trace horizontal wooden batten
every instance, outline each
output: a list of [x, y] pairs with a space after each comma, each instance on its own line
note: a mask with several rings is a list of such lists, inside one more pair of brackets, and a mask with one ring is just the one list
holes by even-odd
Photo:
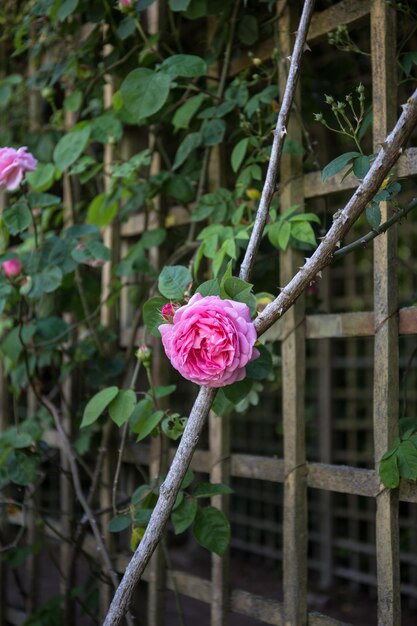
[[[322, 171], [316, 171], [304, 174], [302, 183], [304, 188], [304, 197], [308, 199], [342, 191], [349, 191], [355, 189], [358, 185], [358, 181], [354, 176], [350, 175], [343, 180], [345, 170], [334, 176], [325, 182], [322, 181]], [[147, 230], [152, 230], [158, 227], [158, 215], [154, 210], [147, 217], [142, 213], [133, 216], [126, 222], [122, 223], [121, 228], [122, 237], [126, 238], [135, 237]], [[195, 205], [191, 204], [188, 208], [178, 205], [171, 207], [165, 219], [165, 226], [168, 228], [190, 224], [191, 220], [191, 211]], [[417, 148], [408, 148], [400, 158], [398, 162], [397, 173], [400, 178], [415, 175], [417, 174]]]
[[[271, 598], [264, 597], [239, 589], [232, 589], [230, 593], [230, 608], [231, 612], [261, 620], [263, 623], [275, 626], [284, 626], [283, 611], [282, 603]], [[178, 570], [168, 571], [167, 580], [167, 588], [194, 599], [210, 604], [212, 600], [212, 581]], [[308, 626], [349, 626], [351, 625], [327, 617], [313, 611], [309, 615]], [[129, 556], [118, 555], [115, 563], [117, 571], [124, 572], [129, 561]], [[146, 570], [143, 577], [145, 581], [149, 580], [149, 575]]]
[[[358, 188], [358, 180], [355, 176], [351, 175], [344, 178], [347, 167], [342, 171], [323, 183], [321, 171], [316, 171], [305, 174], [302, 182], [304, 190], [304, 198], [309, 199], [343, 191], [349, 191]], [[417, 174], [417, 148], [407, 148], [398, 161], [397, 167], [397, 175], [401, 178]]]
[[[310, 315], [306, 316], [306, 337], [309, 339], [323, 339], [374, 336], [374, 316], [373, 312], [349, 312], [347, 313], [325, 314]], [[404, 335], [417, 334], [417, 306], [404, 308], [399, 310], [399, 331], [400, 335]], [[282, 340], [283, 336], [283, 328], [279, 321], [264, 334], [266, 339], [271, 341]]]

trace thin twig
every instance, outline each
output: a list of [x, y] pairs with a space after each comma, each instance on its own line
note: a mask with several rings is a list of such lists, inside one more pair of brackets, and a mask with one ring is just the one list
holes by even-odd
[[253, 228], [245, 255], [241, 265], [239, 276], [242, 280], [248, 281], [250, 277], [260, 243], [275, 190], [281, 156], [286, 135], [289, 118], [292, 107], [301, 66], [301, 58], [304, 51], [309, 27], [314, 8], [315, 0], [306, 0], [298, 28], [293, 53], [290, 59], [290, 66], [287, 81], [274, 135], [270, 158], [262, 193]]
[[[119, 583], [118, 576], [114, 569], [108, 552], [102, 537], [95, 517], [90, 506], [85, 497], [82, 488], [79, 473], [71, 443], [63, 427], [56, 407], [45, 397], [38, 398], [52, 417], [61, 440], [62, 447], [68, 459], [72, 476], [75, 491], [77, 498], [87, 517], [97, 544], [97, 548], [101, 556], [102, 561], [106, 571], [115, 589], [117, 589]], [[129, 625], [133, 626], [133, 619], [127, 614], [126, 619]]]
[[369, 232], [364, 236], [345, 246], [336, 251], [333, 255], [333, 259], [337, 260], [358, 248], [362, 247], [380, 235], [384, 233], [393, 225], [402, 219], [417, 206], [417, 198], [414, 198], [407, 206], [399, 210], [392, 215], [392, 217], [378, 227]]

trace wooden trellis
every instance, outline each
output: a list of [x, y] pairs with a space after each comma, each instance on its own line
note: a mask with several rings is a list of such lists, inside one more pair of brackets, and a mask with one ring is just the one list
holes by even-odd
[[[176, 588], [181, 594], [212, 604], [212, 626], [226, 625], [229, 611], [251, 616], [267, 624], [295, 626], [306, 624], [342, 626], [340, 621], [315, 613], [307, 613], [307, 541], [308, 489], [320, 489], [326, 502], [331, 492], [350, 494], [374, 499], [376, 503], [376, 552], [378, 599], [378, 625], [400, 625], [399, 541], [398, 536], [398, 500], [417, 503], [417, 490], [414, 484], [403, 480], [399, 493], [391, 492], [381, 487], [377, 470], [380, 458], [395, 437], [398, 420], [398, 335], [414, 335], [417, 331], [417, 307], [410, 307], [397, 311], [397, 283], [395, 271], [396, 233], [393, 229], [389, 234], [376, 240], [374, 248], [374, 311], [304, 316], [304, 306], [301, 301], [268, 332], [268, 338], [282, 341], [284, 458], [280, 459], [244, 454], [230, 454], [228, 421], [211, 421], [210, 449], [196, 452], [191, 468], [213, 475], [219, 460], [228, 456], [230, 476], [284, 483], [283, 556], [284, 603], [236, 589], [227, 590], [227, 568], [220, 569], [214, 556], [211, 582], [180, 571], [171, 571], [167, 578], [168, 589]], [[305, 342], [314, 339], [345, 339], [356, 337], [374, 337], [374, 430], [375, 470], [307, 461], [305, 450], [304, 384], [305, 364]], [[395, 84], [395, 14], [383, 0], [342, 2], [314, 15], [308, 40], [312, 42], [341, 24], [369, 23], [371, 47], [374, 118], [374, 147], [375, 151], [394, 122], [396, 104], [388, 86]], [[306, 200], [356, 188], [356, 179], [337, 176], [323, 184], [319, 171], [302, 176], [300, 157], [285, 156], [281, 168], [281, 210]], [[283, 57], [291, 51], [291, 36], [297, 25], [295, 9], [282, 2], [277, 4], [282, 10], [279, 47]], [[417, 173], [417, 151], [410, 147], [399, 160], [398, 174], [403, 177]], [[297, 253], [289, 252], [281, 256], [281, 285], [286, 282], [300, 264]], [[274, 42], [264, 42], [256, 52], [259, 58], [269, 58]], [[288, 132], [291, 139], [300, 138], [300, 129], [294, 120]], [[173, 209], [178, 224], [187, 222], [187, 217], [179, 210]], [[238, 71], [244, 67], [245, 60], [237, 60], [231, 70]], [[338, 541], [341, 547], [354, 546], [355, 540]], [[118, 565], [122, 571], [126, 563], [126, 558], [120, 555]], [[330, 412], [325, 397], [320, 407]], [[146, 450], [142, 448], [136, 459], [142, 459]], [[132, 236], [132, 224], [124, 228]], [[320, 437], [327, 439], [330, 433], [323, 432]], [[142, 230], [138, 219], [135, 232]], [[285, 72], [281, 71], [281, 81], [285, 81]], [[326, 559], [324, 547], [321, 557]]]
[[[380, 483], [377, 470], [380, 458], [395, 437], [398, 420], [398, 336], [417, 335], [417, 306], [398, 310], [395, 266], [396, 232], [393, 228], [388, 234], [374, 240], [374, 311], [305, 315], [302, 299], [267, 334], [267, 338], [282, 342], [284, 458], [231, 453], [229, 419], [221, 420], [212, 414], [209, 425], [209, 449], [196, 451], [191, 467], [196, 471], [210, 475], [211, 481], [227, 481], [228, 476], [284, 484], [284, 518], [275, 522], [281, 525], [284, 539], [282, 547], [284, 602], [229, 587], [228, 555], [222, 560], [213, 555], [211, 581], [179, 570], [161, 572], [164, 559], [158, 559], [158, 572], [153, 563], [143, 577], [151, 582], [149, 598], [149, 625], [161, 626], [163, 622], [163, 596], [160, 586], [164, 580], [167, 588], [211, 605], [211, 626], [227, 626], [229, 612], [250, 616], [263, 623], [279, 626], [348, 626], [335, 619], [307, 610], [307, 593], [308, 489], [321, 490], [321, 510], [327, 510], [332, 492], [372, 498], [376, 503], [376, 575], [378, 591], [378, 626], [400, 626], [400, 603], [398, 516], [398, 500], [417, 504], [417, 487], [404, 479], [398, 492], [386, 491]], [[330, 462], [310, 462], [306, 454], [304, 388], [306, 342], [316, 339], [329, 340], [322, 344], [321, 360], [329, 362], [330, 339], [374, 338], [374, 384], [373, 411], [375, 470], [345, 465], [332, 465], [328, 456], [331, 413], [329, 371], [320, 370], [320, 386], [328, 392], [320, 395], [320, 442], [321, 458]], [[314, 52], [314, 42], [341, 24], [355, 25], [369, 23], [371, 47], [374, 120], [374, 147], [375, 151], [392, 125], [396, 114], [396, 104], [389, 86], [395, 84], [395, 14], [384, 0], [342, 0], [329, 8], [314, 15], [308, 39]], [[355, 178], [338, 175], [323, 184], [320, 171], [303, 175], [300, 156], [285, 155], [281, 167], [281, 210], [304, 201], [354, 189], [357, 183]], [[297, 4], [279, 0], [278, 10], [282, 10], [279, 47], [283, 57], [290, 53], [297, 24]], [[125, 464], [149, 463], [151, 470], [154, 465], [154, 452], [141, 445], [125, 451]], [[417, 148], [408, 148], [401, 157], [398, 166], [399, 177], [417, 175]], [[280, 256], [281, 284], [285, 284], [300, 264], [298, 253], [290, 251]], [[144, 230], [143, 216], [137, 215], [121, 227], [122, 246]], [[332, 555], [329, 541], [320, 552], [321, 571], [324, 585]], [[171, 212], [176, 226], [188, 223], [190, 214], [184, 209], [176, 206]], [[276, 42], [266, 41], [259, 46], [255, 56], [268, 59]], [[130, 557], [118, 553], [114, 558], [117, 571], [123, 572]], [[288, 130], [289, 138], [300, 139], [300, 128], [294, 119]], [[358, 547], [357, 536], [339, 540], [339, 547]], [[121, 331], [121, 344], [128, 347], [131, 331], [125, 324]], [[21, 623], [22, 615], [9, 609], [6, 620], [14, 624]], [[232, 62], [232, 75], [246, 66], [246, 58]], [[217, 496], [213, 504], [227, 510], [227, 499]], [[95, 555], [95, 544], [88, 537], [85, 549]], [[331, 519], [324, 518], [324, 532], [331, 533]], [[285, 69], [281, 67], [280, 84], [285, 83]], [[4, 618], [3, 604], [0, 600], [0, 624]], [[151, 217], [149, 226], [157, 226], [157, 220]], [[51, 444], [59, 445], [51, 436]]]

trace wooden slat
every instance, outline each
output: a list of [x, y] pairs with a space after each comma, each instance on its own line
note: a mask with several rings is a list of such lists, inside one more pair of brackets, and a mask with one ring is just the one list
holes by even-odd
[[[311, 172], [303, 175], [301, 184], [303, 185], [304, 193], [304, 197], [308, 199], [334, 193], [356, 189], [358, 185], [358, 181], [353, 175], [349, 175], [343, 180], [345, 170], [323, 183], [321, 171]], [[397, 172], [399, 177], [405, 177], [417, 175], [417, 148], [411, 147], [406, 149], [398, 161]], [[188, 208], [176, 205], [170, 208], [165, 219], [166, 228], [170, 228], [189, 224], [191, 220], [191, 213], [193, 205]], [[131, 217], [121, 225], [121, 235], [126, 238], [131, 238], [143, 233], [145, 226], [145, 214], [139, 214]], [[158, 224], [158, 213], [154, 211], [149, 214], [147, 229], [157, 228]]]
[[[323, 183], [321, 171], [311, 172], [303, 176], [302, 182], [304, 189], [305, 198], [310, 198], [322, 196], [329, 194], [356, 189], [358, 182], [357, 178], [351, 175], [344, 178], [345, 173], [348, 168], [327, 180]], [[417, 174], [417, 148], [408, 148], [400, 158], [397, 167], [398, 176], [403, 177], [411, 176]]]
[[[392, 444], [398, 433], [399, 378], [398, 373], [398, 318], [396, 314], [398, 297], [398, 282], [396, 257], [397, 251], [397, 228], [390, 228], [385, 235], [374, 240], [374, 301], [375, 321], [374, 364], [374, 435], [375, 463], [378, 470], [381, 457]], [[389, 8], [385, 0], [371, 0], [371, 37], [373, 104], [373, 150], [377, 151], [394, 124], [396, 112], [396, 99], [392, 87], [396, 82], [396, 48], [395, 9]], [[378, 626], [399, 626], [401, 621], [399, 555], [398, 503], [398, 491], [384, 489], [377, 498], [376, 525], [378, 607]], [[381, 203], [382, 222], [390, 217], [389, 203]]]
[[[303, 321], [305, 313], [305, 297], [301, 297], [282, 318], [284, 332], [281, 345], [282, 367], [282, 398], [284, 461], [284, 510], [283, 533], [283, 577], [284, 623], [289, 626], [305, 626], [307, 619], [307, 505], [304, 404], [305, 382], [305, 331]], [[294, 179], [302, 174], [302, 158], [298, 155], [284, 154], [281, 159], [280, 168], [281, 191], [280, 196], [280, 208], [282, 212], [295, 205], [303, 205], [303, 189]], [[297, 30], [299, 17], [294, 3], [289, 3], [285, 0], [278, 0], [278, 11], [283, 14], [280, 19], [279, 42], [281, 57], [284, 58], [292, 54], [294, 38], [293, 33]], [[302, 253], [294, 249], [289, 249], [280, 255], [280, 284], [285, 285], [289, 282], [303, 262]], [[299, 121], [292, 116], [288, 125], [287, 139], [298, 142], [303, 141]], [[284, 93], [287, 78], [285, 66], [279, 63], [279, 93]], [[299, 100], [300, 93], [298, 88], [295, 100]]]

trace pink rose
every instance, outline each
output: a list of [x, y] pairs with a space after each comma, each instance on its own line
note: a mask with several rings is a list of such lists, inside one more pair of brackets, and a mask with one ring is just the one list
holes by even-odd
[[4, 273], [7, 278], [12, 278], [18, 276], [21, 272], [22, 268], [22, 264], [18, 258], [13, 258], [2, 263], [2, 268]]
[[179, 305], [175, 303], [169, 302], [163, 306], [161, 310], [161, 314], [165, 321], [171, 323], [172, 323], [175, 312], [179, 307]]
[[163, 324], [159, 326], [165, 351], [173, 366], [185, 378], [203, 386], [212, 387], [221, 387], [242, 380], [246, 374], [245, 365], [259, 356], [259, 352], [254, 346], [257, 336], [250, 314], [249, 308], [246, 304], [228, 300], [224, 300], [217, 296], [203, 297], [197, 292], [186, 305], [176, 310], [172, 324]]
[[0, 148], [0, 187], [4, 186], [11, 191], [16, 189], [20, 184], [26, 172], [35, 170], [37, 165], [37, 160], [28, 152], [26, 147], [22, 147], [17, 150], [13, 148], [3, 147], [5, 148]]

